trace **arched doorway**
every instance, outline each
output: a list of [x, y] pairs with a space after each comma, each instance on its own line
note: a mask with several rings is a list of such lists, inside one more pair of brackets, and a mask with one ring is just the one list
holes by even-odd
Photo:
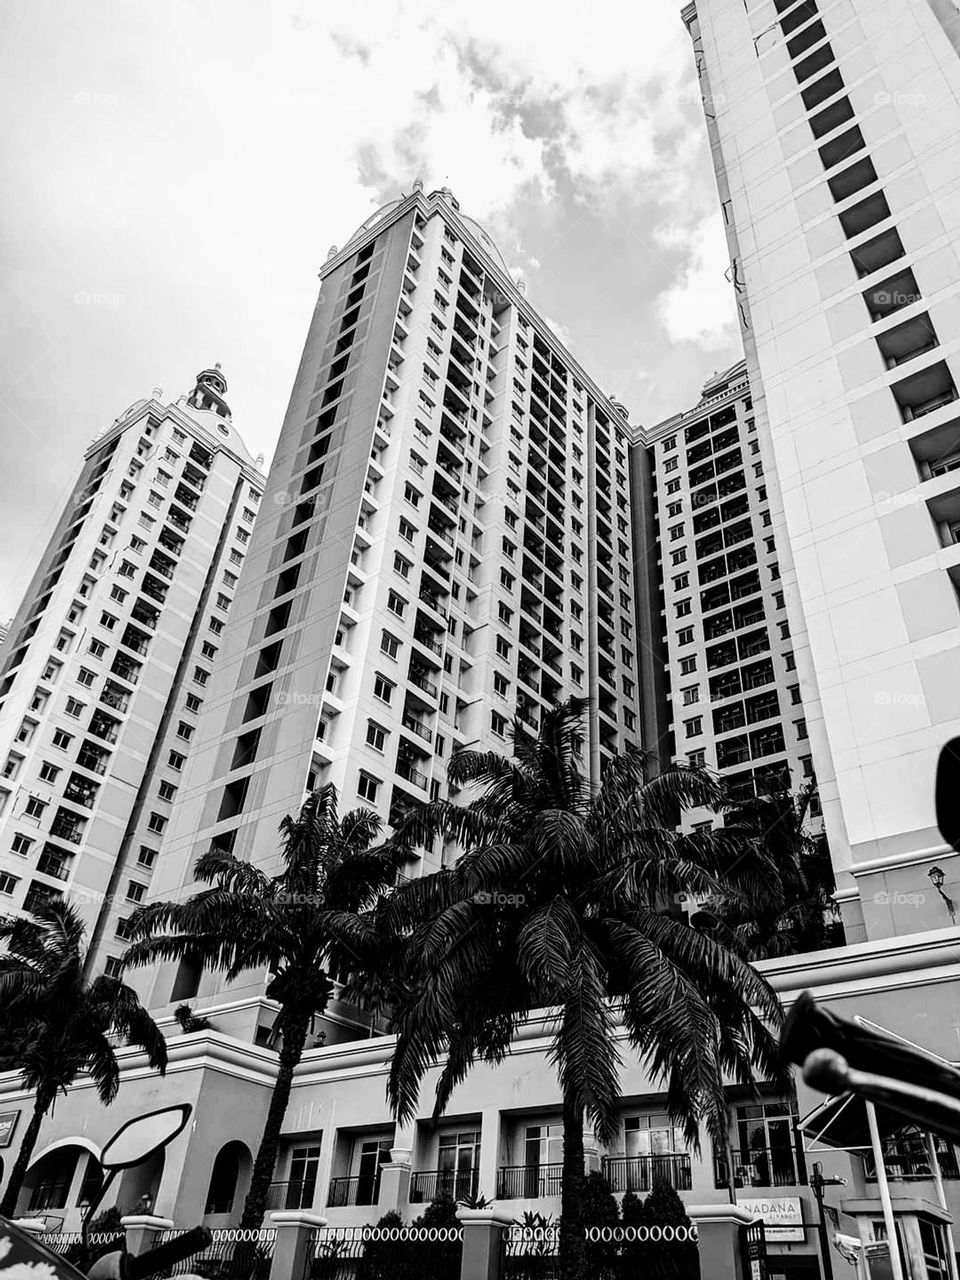
[[252, 1168], [251, 1152], [243, 1142], [235, 1140], [226, 1144], [219, 1150], [213, 1165], [204, 1210], [205, 1215], [228, 1215], [238, 1209], [247, 1188]]
[[23, 1213], [45, 1214], [89, 1203], [89, 1193], [99, 1189], [101, 1173], [98, 1159], [82, 1142], [66, 1141], [42, 1153], [30, 1166], [25, 1177], [18, 1209]]

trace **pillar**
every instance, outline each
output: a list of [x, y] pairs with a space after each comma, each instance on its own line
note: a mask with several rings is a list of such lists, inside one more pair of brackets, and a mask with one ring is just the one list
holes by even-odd
[[457, 1208], [457, 1217], [463, 1225], [463, 1244], [461, 1268], [461, 1280], [499, 1280], [501, 1269], [501, 1255], [503, 1232], [513, 1224], [513, 1218], [510, 1213], [498, 1208], [479, 1210]]
[[583, 1132], [584, 1166], [585, 1174], [601, 1171], [601, 1159], [599, 1145], [595, 1133], [591, 1130], [585, 1128]]
[[498, 1107], [483, 1108], [481, 1115], [481, 1137], [477, 1189], [479, 1194], [493, 1201], [496, 1197], [500, 1156], [501, 1112]]
[[174, 1230], [175, 1224], [172, 1220], [149, 1214], [138, 1214], [121, 1217], [121, 1223], [126, 1235], [126, 1248], [131, 1255], [137, 1256], [155, 1247], [159, 1242], [160, 1232]]
[[308, 1263], [312, 1255], [314, 1231], [325, 1226], [327, 1220], [322, 1216], [303, 1210], [276, 1211], [269, 1215], [270, 1224], [277, 1229], [276, 1239], [269, 1280], [300, 1280], [308, 1274]]
[[382, 1215], [391, 1211], [402, 1212], [409, 1204], [409, 1192], [412, 1173], [412, 1152], [409, 1148], [395, 1146], [390, 1149], [390, 1163], [382, 1165], [377, 1203]]
[[728, 1203], [701, 1205], [687, 1205], [688, 1215], [697, 1228], [701, 1261], [709, 1259], [709, 1280], [749, 1280], [743, 1261], [740, 1238], [741, 1228], [755, 1221], [754, 1214], [736, 1205]]

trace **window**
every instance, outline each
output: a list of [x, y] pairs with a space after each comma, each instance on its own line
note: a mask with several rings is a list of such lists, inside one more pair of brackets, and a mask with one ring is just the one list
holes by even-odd
[[171, 781], [163, 780], [159, 784], [158, 795], [161, 800], [169, 802], [173, 800], [176, 794], [177, 788]]
[[507, 641], [505, 637], [498, 635], [496, 639], [496, 650], [497, 656], [504, 659], [508, 659], [511, 653], [512, 645]]
[[192, 713], [196, 713], [200, 710], [203, 700], [196, 694], [191, 693], [186, 696], [185, 702], [186, 710]]
[[785, 653], [784, 657], [786, 669], [791, 671], [796, 669], [795, 655], [792, 651]]
[[702, 717], [698, 716], [684, 722], [685, 730], [685, 737], [690, 737], [699, 736], [702, 732]]
[[386, 631], [382, 631], [380, 648], [382, 652], [392, 659], [396, 659], [401, 643], [399, 639]]
[[201, 686], [205, 686], [209, 678], [209, 671], [199, 666], [194, 667], [193, 680]]
[[85, 708], [85, 704], [72, 697], [68, 697], [66, 702], [65, 711], [67, 715], [76, 718], [80, 716]]
[[669, 473], [677, 470], [679, 465], [676, 457], [665, 460], [664, 469], [665, 473]]
[[110, 598], [114, 601], [121, 604], [126, 600], [128, 594], [127, 590], [123, 589], [116, 585], [111, 587]]
[[502, 737], [506, 734], [508, 719], [498, 712], [494, 711], [491, 715], [491, 724], [492, 732], [498, 736]]
[[394, 571], [404, 579], [408, 579], [413, 564], [398, 552], [395, 552], [394, 559]]
[[224, 624], [222, 620], [216, 618], [211, 616], [209, 619], [209, 628], [213, 633], [217, 635], [221, 634], [224, 628]]
[[148, 829], [157, 834], [161, 834], [167, 824], [168, 818], [155, 812], [151, 812], [148, 822]]
[[61, 771], [60, 767], [54, 766], [48, 762], [44, 761], [41, 766], [39, 774], [40, 780], [46, 783], [51, 784], [55, 783], [58, 775]]
[[390, 703], [395, 686], [393, 683], [377, 672], [375, 677], [373, 693], [375, 697], [385, 703]]
[[680, 515], [682, 511], [682, 502], [675, 502], [668, 504], [667, 511], [668, 518], [674, 518]]
[[696, 670], [697, 662], [697, 658], [694, 656], [681, 659], [680, 666], [680, 675], [686, 675], [691, 674]]
[[684, 536], [684, 524], [680, 522], [680, 524], [670, 527], [669, 532], [670, 540], [675, 541]]
[[692, 705], [699, 701], [699, 685], [686, 686], [681, 691], [683, 705]]
[[25, 814], [38, 820], [42, 818], [44, 812], [49, 802], [41, 800], [34, 796], [30, 796], [25, 807]]
[[509, 680], [499, 672], [495, 672], [493, 677], [494, 691], [498, 696], [505, 697], [508, 695], [510, 684]]
[[404, 488], [404, 499], [416, 508], [418, 507], [422, 497], [422, 495], [410, 482], [406, 482]]
[[184, 741], [189, 741], [194, 732], [194, 727], [184, 722], [179, 722], [177, 730], [177, 736]]
[[806, 740], [808, 736], [807, 726], [805, 718], [802, 718], [793, 722], [797, 732], [797, 736], [799, 740]]
[[82, 685], [87, 688], [91, 687], [95, 679], [95, 672], [85, 668], [81, 667], [76, 680]]
[[6, 872], [0, 872], [0, 894], [10, 896], [19, 882], [18, 878]]
[[204, 641], [201, 646], [201, 655], [208, 660], [213, 660], [218, 652], [218, 648], [208, 641]]
[[388, 594], [387, 606], [389, 610], [399, 617], [403, 618], [407, 603], [397, 592], [390, 590]]
[[126, 897], [128, 901], [136, 903], [141, 902], [145, 894], [146, 886], [142, 883], [131, 880], [127, 886]]
[[186, 760], [186, 756], [179, 752], [171, 750], [168, 757], [168, 765], [175, 770], [181, 770]]
[[510, 573], [505, 569], [501, 569], [500, 574], [500, 582], [502, 587], [508, 591], [512, 591], [514, 585], [515, 579], [514, 575]]
[[5, 763], [3, 770], [3, 777], [10, 779], [15, 779], [23, 762], [23, 757], [15, 753], [10, 753]]
[[689, 616], [691, 612], [691, 601], [688, 597], [687, 599], [676, 602], [675, 608], [677, 617]]
[[93, 657], [98, 658], [102, 657], [106, 651], [107, 647], [104, 641], [96, 639], [92, 639], [89, 646], [89, 651]]
[[787, 688], [791, 696], [791, 703], [798, 706], [801, 702], [801, 694], [799, 685], [792, 685]]
[[216, 601], [216, 607], [224, 611], [228, 610], [231, 602], [230, 597], [223, 593], [218, 593]]
[[35, 841], [23, 834], [17, 833], [14, 836], [11, 846], [12, 852], [22, 856], [27, 856]]
[[412, 542], [417, 532], [416, 526], [410, 521], [402, 516], [399, 523], [399, 532], [401, 537], [408, 542]]
[[366, 740], [367, 744], [379, 752], [383, 752], [388, 732], [374, 721], [368, 721], [366, 736]]
[[361, 770], [359, 776], [357, 789], [357, 793], [360, 798], [372, 803], [376, 802], [377, 797], [381, 782], [373, 776]]
[[671, 552], [671, 561], [674, 566], [676, 566], [685, 562], [687, 558], [687, 548], [685, 547]]
[[694, 638], [694, 631], [692, 627], [680, 629], [677, 634], [678, 643], [682, 645], [692, 643]]
[[673, 577], [673, 585], [675, 590], [681, 590], [686, 589], [689, 585], [689, 573], [685, 572], [681, 574]]
[[679, 479], [673, 479], [667, 482], [665, 491], [669, 496], [677, 493], [680, 491], [681, 483]]

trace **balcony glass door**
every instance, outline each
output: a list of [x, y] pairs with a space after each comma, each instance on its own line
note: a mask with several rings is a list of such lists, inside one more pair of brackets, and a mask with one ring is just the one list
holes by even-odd
[[797, 1157], [797, 1140], [795, 1131], [796, 1113], [788, 1103], [770, 1103], [736, 1107], [736, 1138], [738, 1150], [734, 1150], [735, 1174], [739, 1185], [772, 1186], [796, 1185], [805, 1181], [803, 1161]]
[[382, 1166], [390, 1161], [391, 1140], [363, 1140], [359, 1145], [355, 1158], [357, 1183], [356, 1198], [356, 1205], [368, 1205], [377, 1203]]
[[436, 1194], [447, 1193], [455, 1199], [474, 1194], [479, 1165], [480, 1131], [467, 1131], [442, 1135], [439, 1142]]
[[300, 1209], [313, 1207], [319, 1168], [320, 1150], [319, 1145], [294, 1148], [291, 1156], [290, 1177], [287, 1189], [286, 1209]]
[[536, 1126], [528, 1126], [526, 1130], [524, 1152], [523, 1197], [534, 1198], [559, 1194], [560, 1190], [563, 1155], [563, 1124], [555, 1123]]

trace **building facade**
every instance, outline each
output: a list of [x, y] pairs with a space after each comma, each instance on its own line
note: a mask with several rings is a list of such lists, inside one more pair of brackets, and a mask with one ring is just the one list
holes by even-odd
[[[768, 787], [787, 785], [795, 792], [815, 778], [774, 536], [767, 487], [745, 362], [741, 361], [705, 384], [699, 403], [638, 434], [651, 455], [657, 526], [656, 542], [662, 600], [663, 650], [655, 659], [664, 663], [662, 755], [705, 766], [721, 776], [734, 795], [749, 797]], [[691, 812], [686, 821], [695, 823], [704, 817]], [[819, 821], [816, 800], [811, 816]]]
[[123, 949], [124, 920], [148, 892], [186, 760], [200, 716], [263, 489], [263, 478], [232, 424], [220, 367], [201, 372], [193, 391], [167, 406], [154, 399], [137, 401], [87, 449], [79, 478], [0, 649], [0, 910], [16, 916], [48, 898], [65, 894], [80, 911], [91, 935], [91, 966], [113, 970]]
[[960, 634], [957, 609], [960, 420], [957, 409], [960, 285], [958, 181], [960, 177], [960, 18], [949, 0], [888, 0], [880, 11], [863, 0], [700, 0], [683, 11], [694, 46], [731, 257], [772, 519], [815, 767], [849, 937], [876, 938], [946, 925], [946, 904], [930, 887], [930, 869], [942, 863], [948, 895], [957, 891], [960, 863], [935, 830], [932, 782], [939, 748], [960, 729]]
[[[507, 751], [513, 710], [534, 731], [545, 704], [574, 693], [591, 699], [586, 759], [594, 778], [615, 750], [640, 738], [626, 414], [599, 391], [515, 286], [499, 251], [446, 190], [426, 196], [420, 189], [378, 211], [338, 250], [331, 250], [224, 645], [152, 891], [165, 898], [189, 892], [196, 855], [214, 845], [270, 868], [279, 868], [277, 826], [316, 785], [335, 783], [344, 809], [365, 805], [388, 823], [409, 803], [450, 794], [446, 764], [456, 745]], [[172, 999], [219, 997], [221, 978], [161, 967], [150, 1000], [159, 1009]], [[456, 851], [436, 846], [408, 869], [411, 876], [446, 865]], [[343, 1010], [326, 1027], [327, 1036], [355, 1036], [356, 1024]], [[263, 991], [255, 973], [230, 988], [238, 997]]]

